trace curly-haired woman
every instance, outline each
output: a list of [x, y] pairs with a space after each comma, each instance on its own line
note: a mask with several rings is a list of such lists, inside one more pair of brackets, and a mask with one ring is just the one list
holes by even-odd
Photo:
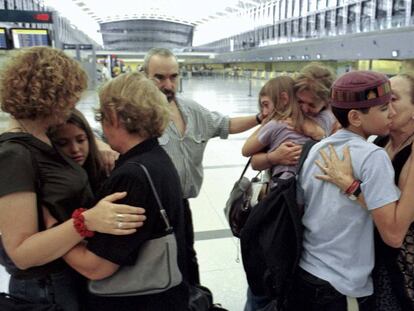
[[[57, 303], [64, 311], [76, 311], [80, 309], [79, 298], [82, 286], [80, 276], [64, 263], [61, 257], [86, 237], [97, 231], [115, 234], [129, 234], [136, 231], [136, 227], [142, 225], [142, 210], [133, 207], [111, 203], [124, 197], [126, 193], [116, 193], [101, 200], [92, 208], [85, 211], [77, 208], [93, 206], [93, 198], [85, 171], [79, 166], [63, 157], [52, 145], [47, 134], [47, 128], [65, 122], [87, 85], [87, 76], [78, 63], [59, 50], [47, 47], [34, 47], [17, 52], [6, 64], [1, 76], [0, 89], [1, 109], [11, 115], [10, 128], [0, 136], [0, 169], [2, 176], [0, 183], [0, 228], [4, 248], [15, 266], [9, 269], [11, 273], [9, 288], [10, 293], [33, 302]], [[41, 216], [50, 213], [57, 221], [52, 228], [45, 230], [47, 226]], [[116, 215], [122, 214], [126, 230], [117, 228]]]

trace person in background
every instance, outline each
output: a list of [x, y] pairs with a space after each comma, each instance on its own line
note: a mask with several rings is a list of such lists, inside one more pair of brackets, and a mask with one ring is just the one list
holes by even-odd
[[[296, 311], [305, 310], [347, 310], [347, 299], [357, 300], [360, 310], [373, 310], [373, 286], [371, 274], [374, 266], [374, 223], [384, 242], [393, 247], [400, 247], [414, 216], [412, 205], [414, 198], [414, 159], [410, 160], [407, 172], [406, 184], [401, 195], [394, 183], [394, 171], [386, 152], [381, 148], [365, 141], [372, 135], [388, 135], [395, 113], [389, 80], [385, 75], [370, 71], [353, 71], [343, 75], [335, 81], [332, 87], [331, 103], [333, 112], [343, 128], [332, 135], [313, 146], [298, 177], [297, 189], [299, 202], [304, 204], [302, 223], [304, 227], [303, 250], [291, 298], [291, 309]], [[354, 175], [345, 174], [339, 179], [338, 187], [325, 181], [332, 181], [328, 173], [335, 170], [331, 162], [336, 159], [336, 153], [342, 149], [347, 160], [352, 154], [352, 164]], [[330, 157], [325, 151], [329, 147]], [[315, 174], [320, 179], [315, 181]]]
[[[331, 68], [318, 63], [311, 63], [303, 68], [295, 78], [294, 91], [297, 102], [305, 116], [316, 122], [325, 132], [324, 136], [328, 136], [335, 132], [339, 127], [338, 123], [330, 110], [329, 105], [330, 87], [335, 79], [335, 75]], [[276, 165], [297, 165], [301, 150], [301, 146], [297, 145], [290, 141], [285, 141], [276, 149], [268, 153], [257, 153], [252, 158], [252, 168], [259, 170], [266, 169]], [[313, 133], [308, 133], [308, 136], [313, 136]]]
[[[414, 244], [414, 227], [411, 223], [400, 248], [389, 247], [382, 239], [379, 231], [375, 229], [375, 266], [373, 272], [375, 311], [406, 311], [413, 310], [414, 306], [413, 270], [414, 266], [413, 256]], [[392, 121], [389, 135], [376, 138], [374, 143], [384, 148], [391, 160], [395, 173], [394, 182], [404, 192], [408, 179], [409, 166], [412, 158], [411, 152], [414, 140], [414, 73], [407, 72], [390, 78], [392, 94], [391, 101], [395, 111]], [[333, 183], [338, 184], [342, 178], [353, 178], [351, 157], [345, 157], [346, 163], [341, 163], [336, 155], [332, 160], [333, 170], [326, 171]]]
[[97, 193], [102, 183], [106, 178], [106, 173], [104, 169], [100, 152], [97, 147], [95, 137], [88, 122], [81, 112], [75, 109], [74, 109], [69, 117], [64, 124], [53, 127], [48, 131], [48, 135], [55, 146], [63, 153], [81, 166], [86, 170], [93, 193]]
[[191, 211], [188, 199], [197, 197], [199, 193], [203, 179], [203, 171], [202, 162], [205, 149], [209, 140], [214, 137], [227, 138], [229, 134], [239, 133], [249, 129], [261, 122], [261, 115], [230, 118], [216, 112], [212, 112], [192, 100], [176, 96], [179, 77], [179, 69], [178, 62], [175, 56], [170, 50], [162, 48], [153, 48], [147, 54], [144, 59], [143, 69], [148, 78], [154, 80], [159, 89], [166, 95], [171, 109], [171, 120], [163, 134], [159, 139], [160, 144], [166, 151], [171, 158], [178, 172], [181, 183], [185, 210], [187, 245], [188, 257], [191, 258], [189, 263], [190, 279], [191, 284], [200, 284], [199, 271], [194, 244], [194, 232]]
[[[0, 136], [0, 165], [2, 177], [0, 181], [0, 230], [4, 249], [14, 265], [9, 284], [9, 293], [32, 302], [55, 303], [65, 311], [80, 311], [80, 295], [84, 287], [84, 281], [60, 258], [86, 237], [92, 235], [97, 231], [120, 235], [134, 233], [144, 220], [143, 209], [112, 203], [124, 197], [127, 193], [115, 193], [104, 198], [96, 204], [92, 204], [93, 198], [85, 171], [78, 165], [69, 160], [54, 149], [47, 134], [47, 129], [65, 122], [78, 101], [87, 84], [87, 75], [77, 62], [66, 55], [63, 51], [47, 47], [33, 47], [16, 52], [5, 65], [1, 74], [0, 89], [1, 109], [12, 116], [8, 129]], [[46, 230], [45, 224], [42, 220], [41, 215], [52, 214], [58, 221], [54, 227]], [[91, 207], [88, 211], [82, 207]]]
[[100, 106], [96, 119], [102, 122], [103, 130], [110, 146], [121, 154], [114, 170], [103, 185], [100, 198], [117, 191], [128, 191], [128, 196], [121, 202], [144, 207], [146, 211], [147, 218], [142, 228], [134, 234], [122, 237], [106, 234], [97, 234], [88, 240], [88, 244], [82, 243], [63, 256], [67, 263], [88, 278], [93, 280], [109, 278], [122, 266], [134, 264], [142, 246], [148, 240], [162, 236], [165, 231], [165, 225], [160, 214], [160, 209], [144, 172], [137, 163], [143, 164], [149, 172], [176, 236], [178, 253], [178, 265], [182, 273], [184, 282], [170, 289], [157, 294], [132, 296], [106, 297], [91, 294], [85, 310], [114, 311], [144, 310], [149, 311], [180, 311], [187, 310], [188, 304], [187, 271], [184, 228], [184, 212], [180, 185], [177, 172], [170, 158], [159, 144], [157, 139], [162, 133], [169, 121], [169, 106], [165, 97], [152, 82], [140, 73], [121, 74], [104, 86], [100, 93]]

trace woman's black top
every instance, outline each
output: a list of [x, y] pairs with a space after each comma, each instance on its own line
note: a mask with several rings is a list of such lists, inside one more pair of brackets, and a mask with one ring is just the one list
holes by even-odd
[[[384, 243], [378, 231], [375, 229], [375, 255], [376, 261], [373, 273], [374, 287], [374, 292], [377, 296], [377, 309], [382, 310], [414, 310], [414, 302], [408, 298], [405, 288], [404, 273], [398, 264], [399, 256], [401, 260], [401, 248], [393, 248]], [[392, 164], [395, 172], [395, 184], [398, 185], [400, 175], [403, 167], [411, 154], [411, 145], [408, 145], [396, 154], [392, 160]], [[385, 147], [389, 140], [389, 136], [385, 137], [379, 137], [373, 142], [379, 146]], [[413, 225], [411, 225], [408, 234], [413, 231]], [[411, 262], [414, 254], [411, 254]], [[402, 258], [403, 262], [406, 259]], [[414, 284], [411, 284], [412, 289]], [[412, 270], [410, 274], [412, 277]], [[407, 237], [405, 242], [407, 242]]]
[[[120, 191], [128, 191], [125, 199], [118, 201], [122, 203], [145, 208], [147, 217], [143, 227], [139, 228], [136, 233], [124, 236], [118, 236], [98, 233], [88, 241], [88, 249], [97, 255], [119, 265], [133, 265], [139, 253], [140, 247], [147, 240], [165, 235], [165, 225], [160, 215], [160, 211], [147, 178], [142, 169], [132, 162], [143, 164], [147, 169], [154, 183], [156, 189], [168, 216], [176, 236], [178, 251], [178, 265], [186, 281], [184, 219], [180, 182], [175, 167], [166, 152], [159, 145], [156, 138], [145, 141], [137, 145], [121, 156], [116, 163], [115, 168], [110, 176], [103, 185], [99, 198]], [[159, 311], [166, 310], [186, 310], [188, 302], [188, 295], [186, 285], [182, 284], [162, 293], [142, 296], [114, 297], [101, 297], [91, 294], [87, 310], [147, 310]]]
[[[94, 199], [88, 182], [88, 178], [84, 170], [75, 162], [59, 153], [56, 149], [31, 135], [26, 133], [14, 133], [8, 132], [0, 135], [0, 170], [1, 174], [0, 183], [0, 196], [6, 195], [18, 192], [35, 192], [38, 200], [38, 205], [46, 207], [55, 218], [60, 222], [68, 220], [74, 210], [80, 207], [90, 207]], [[27, 273], [30, 269], [20, 273], [22, 275]], [[40, 221], [40, 229], [42, 229], [42, 221]]]

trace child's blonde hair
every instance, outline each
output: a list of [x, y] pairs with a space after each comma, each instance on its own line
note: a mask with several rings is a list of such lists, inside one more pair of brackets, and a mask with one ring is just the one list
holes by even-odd
[[[268, 96], [274, 104], [274, 110], [270, 115], [268, 119], [283, 120], [290, 118], [292, 119], [292, 122], [295, 129], [300, 131], [303, 123], [303, 115], [298, 104], [296, 102], [294, 94], [294, 81], [291, 77], [287, 76], [280, 76], [269, 80], [262, 88], [259, 93], [259, 104], [260, 102], [260, 98], [264, 96]], [[285, 92], [288, 98], [288, 103], [284, 105], [280, 99], [282, 92]]]

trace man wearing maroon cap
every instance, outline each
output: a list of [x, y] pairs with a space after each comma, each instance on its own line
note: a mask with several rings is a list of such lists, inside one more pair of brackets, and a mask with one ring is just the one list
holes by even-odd
[[[331, 103], [333, 112], [343, 128], [331, 136], [316, 144], [311, 150], [298, 177], [298, 201], [304, 205], [304, 214], [302, 220], [304, 228], [303, 250], [293, 292], [291, 309], [297, 311], [338, 311], [347, 310], [347, 301], [356, 298], [359, 305], [359, 310], [372, 310], [372, 298], [373, 288], [371, 274], [374, 264], [374, 223], [386, 244], [399, 248], [409, 226], [414, 219], [414, 209], [412, 205], [414, 193], [407, 190], [400, 194], [394, 183], [394, 172], [390, 161], [384, 149], [365, 141], [371, 135], [388, 135], [392, 117], [395, 113], [391, 103], [391, 91], [388, 79], [383, 74], [367, 71], [354, 71], [341, 76], [333, 85], [331, 92]], [[341, 180], [338, 187], [324, 180], [330, 181], [328, 175], [320, 175], [321, 171], [327, 173], [330, 169], [330, 158], [324, 149], [330, 148], [331, 157], [334, 149], [338, 154], [352, 155], [352, 166], [355, 179]], [[414, 159], [408, 173], [406, 189], [414, 189]], [[319, 179], [312, 178], [319, 175]]]

